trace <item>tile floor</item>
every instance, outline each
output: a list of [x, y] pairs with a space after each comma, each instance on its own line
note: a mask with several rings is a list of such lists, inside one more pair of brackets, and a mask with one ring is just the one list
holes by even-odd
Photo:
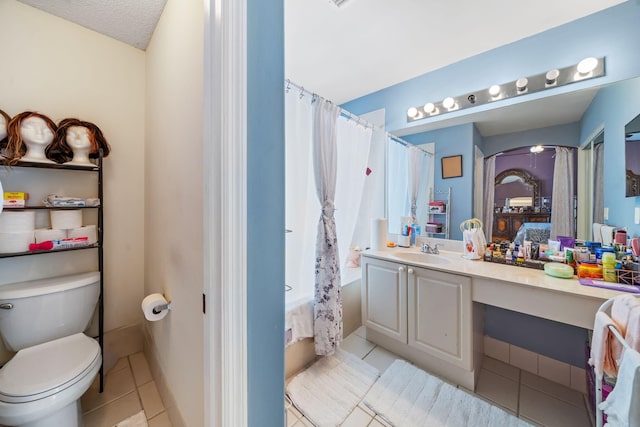
[[[486, 356], [478, 380], [475, 395], [527, 421], [535, 426], [554, 427], [585, 427], [594, 426], [593, 421], [587, 410], [585, 395], [579, 392]], [[343, 341], [341, 348], [352, 353], [373, 365], [382, 373], [398, 356], [366, 340], [364, 336], [364, 329], [361, 327]], [[358, 405], [344, 422], [341, 427], [387, 427], [388, 425], [363, 405]], [[285, 397], [286, 419], [286, 427], [313, 426]]]
[[120, 359], [105, 376], [105, 385], [103, 393], [99, 393], [99, 378], [97, 378], [81, 400], [84, 417], [85, 427], [111, 427], [119, 422], [144, 410], [149, 427], [171, 427], [170, 421], [153, 379], [146, 359], [143, 353], [136, 353]]

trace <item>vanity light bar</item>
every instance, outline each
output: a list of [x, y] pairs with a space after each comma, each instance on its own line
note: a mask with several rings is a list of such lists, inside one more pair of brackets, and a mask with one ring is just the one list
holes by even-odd
[[493, 85], [488, 88], [454, 97], [447, 97], [443, 100], [435, 102], [429, 102], [422, 105], [411, 107], [407, 110], [407, 122], [412, 122], [467, 108], [540, 91], [547, 89], [603, 76], [605, 75], [605, 58], [588, 57], [574, 65], [558, 69], [554, 69], [533, 76], [520, 78], [516, 80], [498, 85]]

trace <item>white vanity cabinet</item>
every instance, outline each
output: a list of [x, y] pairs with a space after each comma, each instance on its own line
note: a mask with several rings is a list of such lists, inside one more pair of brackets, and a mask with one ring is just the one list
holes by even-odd
[[367, 257], [363, 257], [362, 270], [362, 313], [364, 326], [403, 343], [407, 343], [407, 269], [405, 265]]
[[467, 370], [472, 369], [472, 320], [471, 279], [467, 277], [413, 266], [406, 266], [408, 285], [407, 303], [408, 337], [408, 345]]
[[363, 324], [366, 328], [367, 339], [436, 373], [450, 378], [458, 383], [473, 384], [468, 382], [469, 375], [460, 376], [451, 371], [460, 369], [470, 374], [473, 369], [473, 316], [471, 294], [471, 278], [413, 265], [362, 256], [362, 314]]

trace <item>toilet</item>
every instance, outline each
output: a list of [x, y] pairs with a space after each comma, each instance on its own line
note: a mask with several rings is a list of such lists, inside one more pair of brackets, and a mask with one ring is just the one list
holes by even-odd
[[66, 276], [0, 285], [0, 334], [7, 348], [17, 354], [0, 369], [0, 425], [34, 427], [77, 427], [83, 425], [80, 398], [91, 385], [100, 369], [102, 361], [100, 346], [96, 340], [84, 334], [92, 319], [100, 293], [100, 272], [92, 272]]

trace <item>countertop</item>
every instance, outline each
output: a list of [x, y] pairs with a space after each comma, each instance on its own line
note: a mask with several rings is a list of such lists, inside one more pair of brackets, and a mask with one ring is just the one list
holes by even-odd
[[[452, 273], [459, 274], [478, 279], [489, 279], [523, 287], [595, 299], [601, 303], [624, 292], [581, 285], [575, 275], [570, 279], [561, 279], [546, 275], [543, 270], [494, 263], [481, 260], [470, 260], [463, 258], [461, 252], [443, 250], [437, 255], [427, 255], [424, 262], [403, 258], [403, 254], [414, 254], [409, 256], [419, 256], [423, 255], [417, 247], [407, 248], [395, 247], [380, 251], [368, 250], [361, 255], [380, 259]], [[438, 258], [450, 261], [447, 263], [433, 262]]]

